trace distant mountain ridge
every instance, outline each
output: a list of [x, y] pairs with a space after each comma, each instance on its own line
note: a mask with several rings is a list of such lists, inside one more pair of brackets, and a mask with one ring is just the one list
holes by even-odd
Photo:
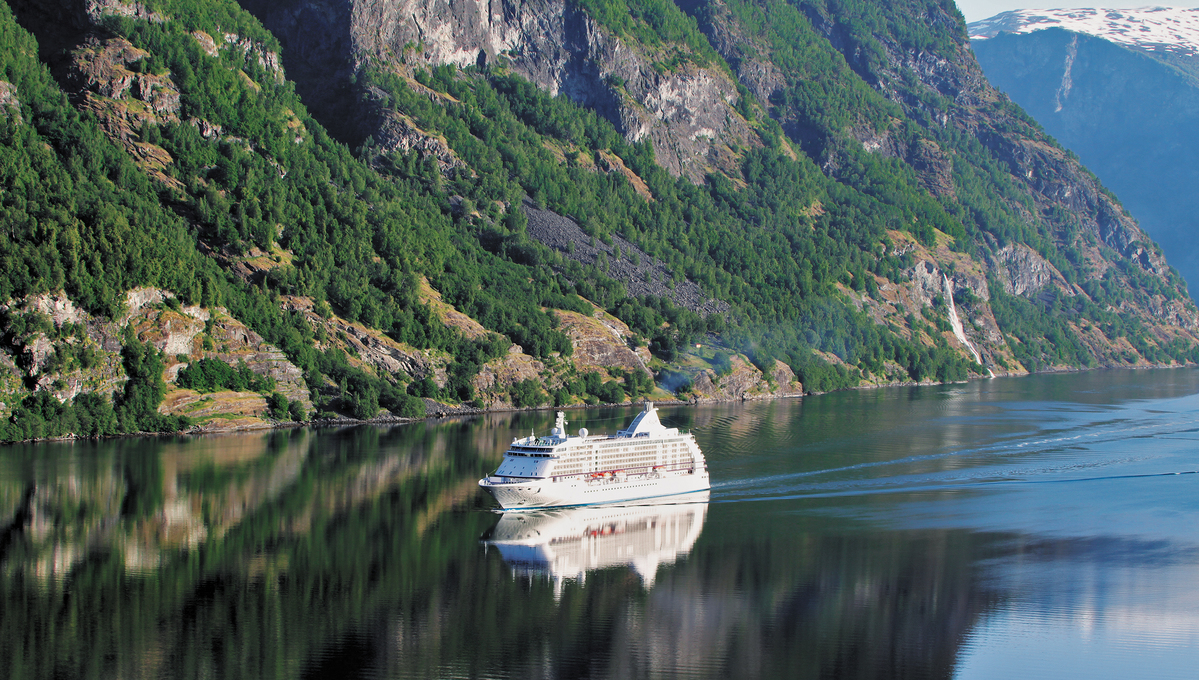
[[1095, 8], [1038, 10], [1027, 9], [1005, 12], [990, 18], [968, 24], [968, 34], [972, 41], [992, 38], [1003, 32], [1018, 34], [1025, 34], [1050, 28], [1057, 28], [1098, 37], [1116, 43], [1148, 51], [1162, 51], [1188, 55], [1199, 55], [1199, 8], [1143, 7], [1132, 9], [1107, 9]]
[[1026, 10], [1007, 12], [968, 26], [975, 54], [989, 80], [1029, 113], [1060, 142], [1075, 152], [1120, 198], [1125, 207], [1162, 246], [1168, 258], [1195, 290], [1199, 283], [1199, 250], [1193, 237], [1199, 229], [1199, 199], [1193, 189], [1199, 182], [1199, 171], [1194, 162], [1199, 146], [1195, 123], [1199, 113], [1199, 25], [1199, 9], [1155, 8], [1124, 10]]

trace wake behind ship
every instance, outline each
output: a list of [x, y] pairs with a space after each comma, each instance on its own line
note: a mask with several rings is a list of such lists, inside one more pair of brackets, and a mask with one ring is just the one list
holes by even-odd
[[495, 472], [479, 482], [505, 510], [612, 503], [685, 494], [710, 489], [709, 477], [704, 458], [692, 434], [663, 426], [652, 403], [648, 403], [627, 428], [612, 435], [590, 435], [584, 427], [575, 437], [567, 435], [565, 413], [558, 412], [555, 426], [548, 436], [515, 439]]

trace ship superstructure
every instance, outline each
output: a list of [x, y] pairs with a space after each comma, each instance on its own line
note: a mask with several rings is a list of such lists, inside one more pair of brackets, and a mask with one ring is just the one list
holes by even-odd
[[514, 439], [497, 471], [478, 482], [504, 509], [554, 507], [618, 502], [696, 492], [709, 489], [709, 478], [704, 458], [692, 434], [663, 426], [652, 403], [647, 403], [629, 426], [613, 435], [591, 435], [583, 428], [574, 436], [567, 435], [565, 414], [559, 411], [555, 426], [548, 435]]

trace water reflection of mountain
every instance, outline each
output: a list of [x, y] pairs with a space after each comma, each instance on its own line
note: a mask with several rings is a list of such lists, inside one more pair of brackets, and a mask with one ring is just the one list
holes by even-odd
[[659, 566], [672, 564], [689, 553], [702, 530], [707, 511], [708, 491], [669, 504], [600, 506], [505, 513], [496, 526], [484, 536], [486, 544], [497, 548], [515, 575], [546, 575], [554, 582], [556, 596], [560, 596], [563, 583], [568, 580], [584, 582], [588, 571], [619, 566], [629, 566], [640, 576], [646, 588], [652, 588]]
[[[553, 414], [517, 413], [399, 427], [281, 432], [199, 440], [135, 440], [0, 448], [0, 678], [96, 677], [651, 678], [953, 678], [975, 632], [1012, 611], [1030, 612], [1048, 622], [1075, 615], [1078, 630], [1116, 631], [1177, 645], [1199, 638], [1193, 583], [1199, 556], [1173, 542], [1099, 541], [862, 521], [893, 509], [883, 496], [730, 502], [729, 486], [717, 489], [719, 504], [548, 513], [501, 525], [475, 481], [494, 467], [511, 436], [550, 427]], [[766, 449], [784, 462], [792, 438], [826, 436], [786, 426], [801, 402], [674, 410], [671, 425], [698, 426], [727, 475], [738, 450]], [[627, 411], [596, 410], [571, 416], [578, 424], [601, 432], [628, 421]], [[822, 469], [833, 452], [817, 450], [804, 465]], [[825, 408], [803, 407], [821, 423]], [[491, 528], [486, 550], [478, 541]]]
[[[480, 502], [476, 481], [503, 451], [493, 440], [529, 427], [516, 415], [517, 424], [479, 420], [430, 425], [282, 431], [211, 438], [149, 438], [0, 447], [0, 660], [0, 677], [191, 677], [259, 677], [289, 675], [313, 647], [344, 632], [358, 611], [395, 598], [417, 555], [421, 566], [443, 564], [448, 555], [435, 556], [421, 549], [427, 533], [456, 508]], [[258, 645], [259, 634], [277, 638], [281, 646], [266, 655]], [[63, 618], [72, 621], [72, 635], [47, 636]], [[485, 513], [471, 513], [473, 538], [484, 529]], [[327, 585], [334, 582], [353, 584], [354, 597]], [[104, 660], [94, 659], [88, 650], [103, 650]], [[369, 575], [387, 573], [383, 584]], [[218, 649], [240, 650], [232, 658]], [[201, 640], [221, 641], [210, 649]], [[472, 539], [462, 549], [478, 549]]]
[[[21, 498], [12, 507], [4, 545], [0, 547], [0, 563], [6, 572], [27, 574], [40, 581], [61, 580], [86, 559], [95, 554], [118, 554], [126, 571], [148, 571], [173, 554], [192, 549], [221, 536], [255, 510], [275, 498], [296, 480], [308, 454], [310, 433], [301, 431], [240, 436], [215, 436], [184, 439], [151, 439], [45, 445], [20, 475], [0, 468], [4, 494]], [[0, 466], [11, 465], [17, 457], [10, 448]]]
[[[960, 634], [987, 604], [970, 569], [962, 569], [972, 551], [961, 533], [944, 541], [828, 542], [824, 521], [807, 526], [788, 516], [771, 526], [754, 512], [733, 524], [708, 513], [708, 504], [555, 512], [499, 527], [474, 481], [494, 465], [512, 433], [549, 425], [545, 415], [517, 415], [405, 427], [289, 432], [195, 441], [134, 440], [2, 452], [0, 477], [14, 483], [5, 508], [8, 540], [0, 551], [0, 658], [13, 660], [10, 677], [151, 676], [250, 678], [284, 676], [439, 677], [476, 674], [515, 677], [654, 677], [690, 669], [695, 676], [822, 676], [839, 668], [859, 677], [885, 677], [891, 659], [905, 658], [906, 667], [940, 671], [950, 668]], [[627, 421], [627, 414], [598, 411], [577, 416], [587, 427]], [[74, 621], [71, 635], [46, 636], [63, 620]], [[476, 539], [490, 526], [493, 547], [482, 551]], [[778, 430], [767, 418], [759, 429]]]

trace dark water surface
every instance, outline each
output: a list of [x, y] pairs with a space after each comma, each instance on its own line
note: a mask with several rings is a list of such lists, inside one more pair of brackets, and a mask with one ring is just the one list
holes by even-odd
[[[779, 402], [662, 408], [663, 422], [695, 431], [715, 481], [708, 503], [499, 516], [475, 482], [495, 467], [511, 437], [551, 428], [553, 413], [505, 414], [400, 427], [303, 430], [216, 437], [0, 447], [0, 678], [266, 678], [270, 677], [721, 678], [1194, 678], [1199, 667], [1199, 370], [1098, 372], [842, 393]], [[635, 408], [570, 412], [571, 428], [610, 433], [628, 422]]]

